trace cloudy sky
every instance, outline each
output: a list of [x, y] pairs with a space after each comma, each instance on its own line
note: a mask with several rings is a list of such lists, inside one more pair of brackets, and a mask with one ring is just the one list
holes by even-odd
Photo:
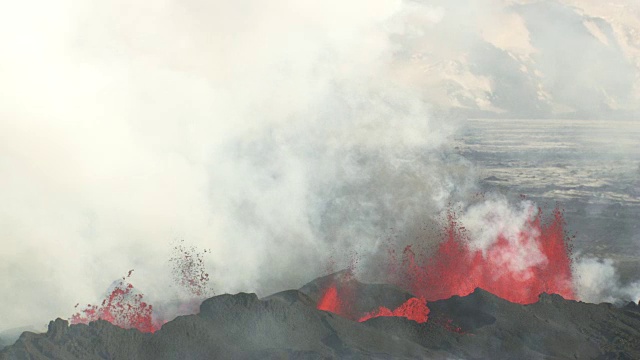
[[325, 271], [329, 257], [342, 264], [356, 253], [364, 257], [375, 254], [392, 228], [411, 238], [451, 202], [461, 200], [478, 189], [474, 166], [450, 150], [451, 141], [467, 116], [510, 117], [629, 117], [639, 111], [640, 26], [638, 7], [632, 0], [601, 5], [596, 1], [563, 2], [338, 0], [312, 1], [117, 1], [28, 0], [0, 5], [0, 287], [0, 329], [47, 322], [51, 318], [69, 316], [76, 303], [96, 302], [113, 281], [135, 268], [131, 281], [152, 300], [177, 296], [170, 272], [171, 243], [177, 240], [212, 251], [206, 258], [215, 292], [256, 291], [261, 295], [303, 284]]

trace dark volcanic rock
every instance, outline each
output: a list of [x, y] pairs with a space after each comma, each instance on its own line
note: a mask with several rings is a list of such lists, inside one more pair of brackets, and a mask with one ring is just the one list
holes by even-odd
[[298, 291], [293, 290], [275, 294], [261, 301], [255, 294], [223, 295], [208, 299], [202, 303], [199, 314], [179, 317], [165, 324], [162, 329], [153, 334], [142, 334], [135, 330], [123, 330], [103, 321], [82, 325], [69, 326], [66, 321], [59, 319], [51, 323], [46, 334], [24, 333], [17, 342], [0, 353], [0, 359], [207, 359], [318, 358], [445, 358], [445, 354], [425, 348], [405, 339], [390, 337], [383, 331], [316, 309], [315, 304], [308, 296]]
[[[155, 334], [143, 334], [135, 330], [124, 330], [101, 320], [87, 325], [71, 325], [61, 319], [51, 322], [46, 334], [23, 333], [17, 342], [0, 352], [0, 359], [288, 359], [318, 359], [333, 358], [366, 359], [374, 358], [467, 359], [640, 359], [640, 313], [635, 303], [619, 308], [609, 304], [588, 304], [564, 299], [559, 296], [543, 294], [537, 303], [525, 305], [511, 303], [479, 289], [468, 295], [428, 303], [431, 310], [428, 323], [421, 324], [402, 318], [373, 318], [361, 324], [315, 308], [321, 287], [319, 282], [332, 279], [322, 278], [303, 287], [305, 291], [289, 290], [260, 299], [254, 294], [221, 295], [208, 299], [201, 304], [199, 314], [179, 317], [167, 323]], [[410, 295], [393, 287], [358, 283], [358, 294], [368, 294], [395, 303]]]
[[29, 331], [36, 332], [35, 328], [31, 326], [26, 326], [22, 327], [8, 329], [0, 332], [0, 351], [5, 347], [15, 343], [15, 342], [23, 332]]
[[340, 298], [346, 302], [348, 306], [345, 310], [351, 318], [358, 319], [361, 315], [377, 310], [381, 305], [393, 310], [415, 296], [393, 285], [383, 284], [366, 284], [358, 281], [345, 270], [339, 272], [313, 280], [299, 289], [303, 293], [307, 295], [316, 303], [321, 299], [324, 290], [333, 285], [337, 287]]
[[[405, 321], [398, 325], [402, 319], [374, 319], [366, 322], [377, 328], [386, 328], [389, 333], [418, 343], [428, 348], [448, 351], [455, 356], [467, 359], [634, 359], [640, 358], [640, 314], [627, 308], [618, 308], [610, 304], [590, 304], [564, 299], [558, 295], [541, 294], [538, 302], [530, 305], [522, 305], [511, 303], [481, 289], [476, 289], [473, 293], [463, 297], [455, 296], [449, 299], [427, 303], [430, 309], [429, 321], [426, 325]], [[433, 328], [442, 326], [449, 334]]]
[[121, 359], [132, 358], [139, 358], [139, 344], [151, 336], [147, 334], [143, 334], [136, 330], [127, 330], [119, 328], [105, 321], [99, 321], [84, 325], [77, 325], [69, 326], [68, 322], [59, 318], [54, 321], [50, 322], [47, 333], [43, 334], [37, 334], [30, 332], [24, 332], [15, 344], [4, 349], [0, 354], [0, 359], [94, 359], [117, 358]]

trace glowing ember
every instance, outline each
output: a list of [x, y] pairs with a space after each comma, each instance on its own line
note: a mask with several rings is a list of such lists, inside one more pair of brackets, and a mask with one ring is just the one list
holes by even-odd
[[71, 324], [87, 324], [92, 321], [105, 320], [115, 325], [126, 329], [135, 328], [142, 332], [154, 332], [160, 328], [161, 324], [155, 323], [152, 317], [153, 307], [143, 301], [143, 294], [135, 292], [133, 285], [125, 281], [132, 274], [132, 269], [115, 287], [109, 295], [102, 302], [100, 306], [96, 305], [88, 304], [85, 309], [73, 315], [70, 320]]
[[197, 297], [209, 296], [214, 293], [209, 287], [209, 275], [206, 271], [202, 253], [206, 254], [209, 251], [205, 249], [201, 254], [196, 247], [186, 247], [182, 240], [178, 245], [174, 246], [174, 254], [169, 260], [172, 264], [172, 272], [175, 282], [188, 292], [191, 295]]
[[430, 310], [428, 309], [425, 299], [414, 298], [408, 300], [403, 304], [394, 310], [392, 311], [385, 307], [381, 307], [376, 311], [367, 314], [360, 318], [358, 322], [363, 322], [372, 318], [381, 317], [404, 317], [422, 324], [427, 321]]
[[362, 313], [357, 311], [354, 306], [357, 297], [355, 288], [356, 284], [353, 272], [353, 265], [348, 269], [326, 283], [322, 295], [317, 304], [317, 309], [334, 313], [349, 319], [356, 320], [360, 318]]
[[325, 292], [320, 300], [317, 305], [317, 309], [334, 313], [339, 314], [341, 313], [341, 302], [338, 296], [338, 293], [336, 285], [331, 285]]
[[[404, 252], [404, 279], [400, 279], [401, 285], [405, 286], [413, 293], [430, 301], [449, 298], [454, 295], [466, 296], [479, 287], [509, 301], [524, 304], [535, 303], [542, 292], [558, 294], [568, 299], [574, 299], [574, 293], [572, 287], [571, 264], [564, 236], [562, 213], [556, 208], [552, 222], [542, 226], [541, 213], [530, 219], [515, 238], [508, 240], [502, 233], [486, 251], [471, 249], [463, 227], [458, 223], [454, 214], [450, 212], [444, 241], [440, 244], [434, 256], [421, 260], [408, 246]], [[522, 249], [534, 249], [543, 255], [542, 260], [529, 266], [517, 268], [509, 261], [521, 255]]]

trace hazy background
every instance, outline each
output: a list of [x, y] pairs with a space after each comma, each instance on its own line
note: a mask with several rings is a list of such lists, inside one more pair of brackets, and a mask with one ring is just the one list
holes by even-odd
[[[30, 324], [41, 326], [53, 318], [70, 316], [76, 303], [95, 303], [114, 280], [135, 269], [131, 282], [153, 302], [180, 296], [170, 273], [171, 242], [177, 239], [213, 251], [206, 258], [215, 292], [252, 291], [260, 295], [301, 285], [326, 271], [330, 256], [336, 267], [346, 266], [355, 257], [373, 260], [390, 237], [403, 244], [433, 231], [435, 220], [448, 203], [465, 202], [480, 190], [518, 194], [523, 182], [501, 182], [500, 161], [486, 162], [481, 153], [510, 154], [510, 148], [470, 147], [492, 138], [488, 133], [509, 125], [522, 141], [531, 139], [515, 119], [595, 119], [606, 129], [618, 129], [623, 118], [633, 130], [640, 113], [640, 8], [635, 2], [561, 1], [524, 2], [492, 1], [234, 1], [52, 1], [32, 0], [0, 5], [0, 330]], [[597, 259], [616, 252], [597, 253], [584, 246], [581, 265], [583, 297], [595, 301], [635, 296], [632, 273], [615, 285], [617, 262]], [[637, 199], [638, 159], [639, 139], [623, 129], [631, 138], [615, 148], [632, 186], [616, 190], [630, 199], [612, 203], [625, 209]], [[622, 233], [597, 239], [602, 242], [638, 244], [638, 229], [631, 226]], [[577, 219], [588, 219], [589, 210], [581, 205], [570, 209]], [[601, 145], [616, 140], [595, 130], [586, 137], [602, 139]], [[589, 205], [601, 191], [596, 188], [579, 199]], [[488, 125], [466, 120], [479, 117], [503, 120]], [[596, 176], [592, 173], [576, 178], [579, 185]], [[626, 212], [630, 224], [638, 220], [637, 212]], [[567, 138], [582, 131], [579, 124], [568, 131]], [[538, 196], [535, 189], [528, 193], [536, 200], [556, 198]], [[539, 152], [535, 148], [523, 157], [529, 159]], [[545, 159], [554, 159], [554, 144]], [[575, 159], [590, 159], [578, 150]], [[556, 133], [553, 126], [542, 137]]]

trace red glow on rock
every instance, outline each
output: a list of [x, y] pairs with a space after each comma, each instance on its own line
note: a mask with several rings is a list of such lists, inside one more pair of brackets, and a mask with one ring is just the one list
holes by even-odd
[[475, 335], [466, 332], [460, 327], [453, 324], [453, 321], [450, 319], [436, 319], [434, 322], [441, 326], [446, 330], [452, 332], [454, 332], [460, 334], [471, 335]]
[[[87, 324], [92, 321], [103, 320], [107, 321], [119, 327], [127, 329], [134, 328], [142, 332], [152, 333], [158, 330], [162, 324], [158, 323], [153, 320], [153, 306], [143, 301], [144, 294], [136, 293], [132, 284], [126, 282], [124, 276], [122, 279], [100, 305], [95, 305], [89, 304], [82, 310], [71, 317], [70, 324]], [[127, 277], [131, 275], [131, 270]]]
[[[564, 220], [561, 212], [556, 208], [551, 223], [543, 226], [540, 213], [536, 216], [521, 230], [516, 239], [509, 241], [502, 235], [485, 251], [471, 249], [465, 232], [456, 219], [455, 214], [449, 213], [445, 238], [432, 257], [421, 257], [415, 254], [409, 245], [404, 251], [403, 270], [404, 277], [399, 281], [413, 293], [430, 301], [449, 298], [454, 295], [466, 296], [479, 287], [509, 301], [522, 304], [535, 303], [542, 292], [558, 294], [570, 300], [575, 297], [572, 285], [571, 264], [567, 245], [564, 240]], [[533, 249], [543, 256], [540, 262], [517, 268], [510, 261], [513, 257], [521, 256], [522, 249]]]
[[382, 306], [377, 310], [367, 314], [360, 318], [358, 322], [363, 322], [372, 318], [381, 317], [404, 317], [410, 320], [412, 320], [418, 323], [425, 323], [428, 319], [428, 315], [430, 311], [425, 300], [414, 297], [408, 300], [393, 311], [387, 308]]
[[337, 286], [333, 285], [326, 289], [323, 295], [319, 301], [317, 305], [317, 309], [334, 313], [339, 314], [341, 313], [341, 301], [338, 295]]

